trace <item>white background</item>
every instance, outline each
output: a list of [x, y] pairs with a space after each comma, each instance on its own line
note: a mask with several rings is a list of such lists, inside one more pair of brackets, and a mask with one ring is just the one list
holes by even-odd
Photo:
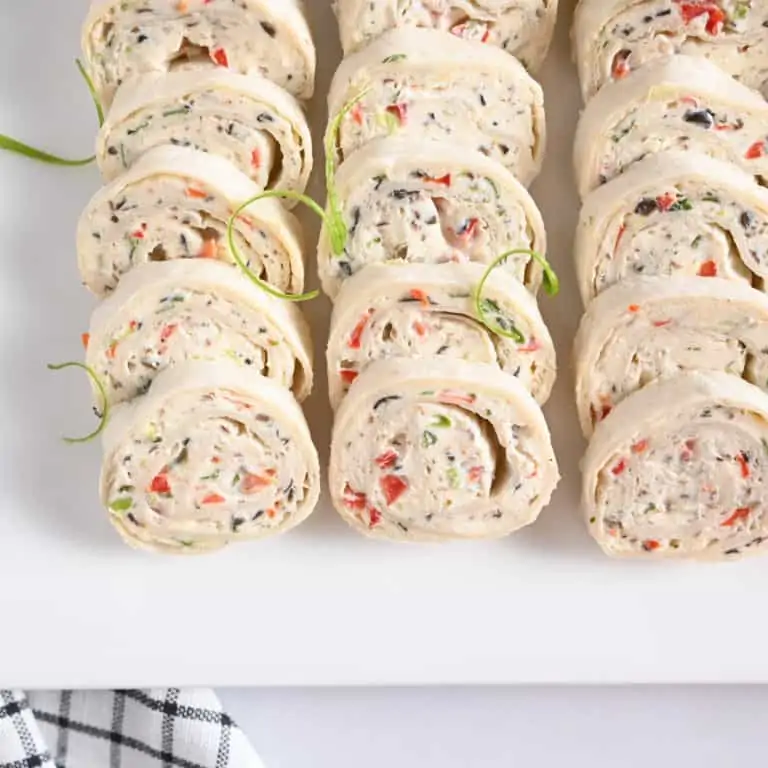
[[[553, 241], [551, 256], [567, 286], [561, 299], [543, 305], [561, 351], [562, 373], [556, 398], [547, 409], [566, 477], [557, 501], [537, 526], [508, 542], [440, 550], [398, 549], [370, 544], [351, 534], [328, 508], [292, 537], [209, 559], [181, 562], [144, 558], [119, 545], [93, 495], [99, 448], [73, 454], [58, 441], [88, 410], [83, 382], [46, 378], [43, 363], [76, 355], [91, 304], [77, 283], [72, 225], [99, 182], [94, 171], [58, 172], [4, 156], [0, 173], [0, 229], [4, 234], [0, 288], [0, 419], [7, 437], [0, 445], [0, 675], [3, 684], [48, 687], [188, 685], [546, 681], [768, 681], [765, 561], [725, 567], [656, 567], [610, 563], [590, 542], [575, 510], [578, 473], [571, 441], [576, 432], [567, 353], [578, 316], [569, 247], [576, 216], [569, 156], [578, 99], [567, 49], [568, 2], [564, 2], [559, 39], [546, 73], [550, 128], [546, 181], [536, 186]], [[318, 767], [503, 766], [736, 766], [749, 764], [765, 741], [765, 689], [434, 689], [418, 691], [352, 690], [225, 692], [224, 698], [273, 768]], [[0, 24], [11, 32], [0, 52], [0, 129], [55, 150], [76, 154], [89, 148], [94, 128], [92, 110], [72, 65], [86, 0], [0, 0]], [[321, 56], [321, 79], [311, 115], [317, 132], [324, 118], [322, 94], [338, 58], [327, 0], [310, 0]], [[321, 387], [310, 414], [320, 443], [327, 404]], [[327, 304], [320, 302], [317, 329], [319, 347], [327, 324]], [[25, 64], [33, 51], [45, 51], [32, 68]]]
[[[268, 768], [744, 768], [765, 764], [765, 749], [768, 744], [768, 689], [761, 687], [717, 687], [559, 688], [433, 689], [411, 690], [221, 691], [222, 699], [251, 739]], [[722, 653], [739, 653], [737, 637], [731, 648], [724, 648]]]

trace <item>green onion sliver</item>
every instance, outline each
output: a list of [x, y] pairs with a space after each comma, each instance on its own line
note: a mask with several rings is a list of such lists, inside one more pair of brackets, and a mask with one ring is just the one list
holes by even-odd
[[238, 207], [230, 218], [227, 227], [227, 243], [233, 259], [237, 265], [252, 282], [268, 294], [276, 298], [293, 302], [307, 302], [313, 300], [319, 296], [319, 291], [314, 291], [300, 295], [284, 293], [264, 281], [249, 268], [239, 251], [235, 243], [234, 232], [235, 223], [243, 212], [251, 205], [263, 199], [276, 198], [296, 200], [304, 204], [312, 210], [328, 225], [328, 214], [311, 198], [298, 192], [275, 190], [270, 190], [261, 193], [248, 200]]
[[92, 441], [102, 434], [107, 425], [109, 416], [109, 404], [105, 387], [93, 369], [83, 363], [75, 362], [68, 362], [61, 364], [49, 364], [48, 369], [52, 371], [59, 371], [67, 369], [76, 368], [85, 371], [98, 391], [101, 401], [101, 420], [99, 425], [96, 430], [84, 437], [78, 438], [71, 438], [65, 437], [64, 441], [69, 444], [84, 444]]
[[100, 101], [94, 84], [91, 78], [80, 59], [76, 59], [76, 65], [80, 73], [86, 84], [94, 104], [97, 114], [100, 129], [104, 124], [105, 119], [103, 107]]
[[72, 160], [56, 156], [49, 153], [30, 146], [8, 136], [0, 134], [0, 150], [10, 151], [47, 164], [73, 167], [89, 165], [96, 160], [95, 155], [88, 158]]
[[497, 304], [484, 297], [485, 286], [494, 270], [505, 263], [509, 257], [517, 255], [527, 255], [542, 266], [544, 273], [544, 288], [548, 295], [553, 296], [558, 295], [560, 288], [559, 279], [549, 263], [541, 254], [529, 249], [513, 249], [500, 256], [489, 265], [474, 292], [475, 309], [477, 316], [486, 328], [492, 332], [502, 337], [509, 338], [520, 344], [524, 343], [525, 339], [522, 333], [512, 325], [510, 329], [501, 328], [498, 323], [488, 317], [496, 312]]
[[344, 253], [348, 236], [348, 231], [341, 208], [336, 183], [336, 175], [337, 167], [336, 158], [339, 142], [342, 123], [351, 110], [372, 90], [372, 86], [368, 86], [342, 107], [340, 111], [331, 121], [325, 138], [325, 168], [329, 219], [327, 226], [332, 249], [335, 256], [340, 256]]
[[[6, 135], [0, 134], [0, 150], [9, 151], [46, 164], [70, 167], [79, 167], [88, 165], [96, 160], [96, 155], [86, 158], [73, 160], [57, 156], [24, 143]], [[103, 126], [104, 120], [104, 112], [92, 80], [81, 61], [77, 58], [76, 65], [88, 88], [95, 106], [99, 122], [99, 127]]]

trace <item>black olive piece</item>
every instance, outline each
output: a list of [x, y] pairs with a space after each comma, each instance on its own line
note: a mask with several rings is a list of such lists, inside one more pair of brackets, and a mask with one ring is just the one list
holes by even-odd
[[658, 205], [656, 199], [652, 198], [643, 198], [637, 205], [634, 212], [639, 215], [648, 216], [658, 210]]
[[708, 129], [714, 126], [715, 118], [715, 114], [711, 109], [705, 108], [706, 109], [687, 110], [683, 119], [688, 123], [700, 126]]

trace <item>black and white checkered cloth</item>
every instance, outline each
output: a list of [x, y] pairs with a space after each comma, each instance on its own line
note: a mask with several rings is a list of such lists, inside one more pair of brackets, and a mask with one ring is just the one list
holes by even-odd
[[262, 763], [239, 728], [223, 710], [213, 691], [169, 689], [148, 691], [133, 690], [102, 692], [49, 692], [29, 693], [0, 689], [0, 768], [264, 768]]

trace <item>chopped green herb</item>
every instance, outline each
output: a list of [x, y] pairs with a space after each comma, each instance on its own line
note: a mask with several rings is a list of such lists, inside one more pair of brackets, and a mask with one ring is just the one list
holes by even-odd
[[683, 210], [688, 211], [692, 210], [693, 206], [689, 199], [685, 196], [681, 196], [670, 208], [669, 210], [675, 212]]
[[504, 314], [500, 306], [495, 300], [484, 298], [481, 302], [481, 306], [484, 316], [493, 316], [495, 321], [495, 325], [502, 331], [509, 334], [509, 337], [514, 339], [517, 343], [522, 344], [525, 342], [525, 336], [516, 327], [513, 321]]
[[460, 487], [460, 476], [459, 471], [454, 467], [450, 467], [447, 472], [447, 475], [449, 482], [451, 488], [456, 489]]
[[437, 436], [432, 432], [425, 430], [422, 436], [422, 448], [428, 448], [435, 445], [438, 441]]
[[624, 138], [632, 131], [636, 124], [636, 120], [633, 119], [627, 127], [619, 130], [617, 133], [612, 136], [612, 140], [614, 143], [618, 143]]
[[133, 501], [130, 497], [123, 498], [117, 499], [109, 504], [109, 509], [114, 512], [118, 513], [123, 512], [130, 510], [133, 506]]
[[485, 178], [488, 183], [492, 188], [494, 192], [496, 199], [500, 199], [500, 193], [499, 188], [495, 181], [489, 178]]
[[393, 54], [385, 58], [381, 63], [386, 64], [404, 60], [407, 59], [407, 55], [401, 53], [399, 54]]
[[382, 127], [386, 129], [389, 135], [395, 134], [398, 130], [400, 126], [400, 122], [396, 116], [390, 112], [384, 112], [377, 115], [377, 121]]
[[452, 420], [448, 417], [442, 414], [437, 416], [431, 425], [434, 428], [441, 428], [439, 429], [452, 428], [453, 424]]
[[179, 108], [172, 109], [164, 112], [162, 114], [163, 117], [169, 117], [179, 115], [184, 115], [188, 114], [190, 110], [186, 105]]
[[132, 129], [127, 129], [127, 135], [132, 136], [136, 135], [150, 126], [150, 121], [147, 120], [136, 127]]

